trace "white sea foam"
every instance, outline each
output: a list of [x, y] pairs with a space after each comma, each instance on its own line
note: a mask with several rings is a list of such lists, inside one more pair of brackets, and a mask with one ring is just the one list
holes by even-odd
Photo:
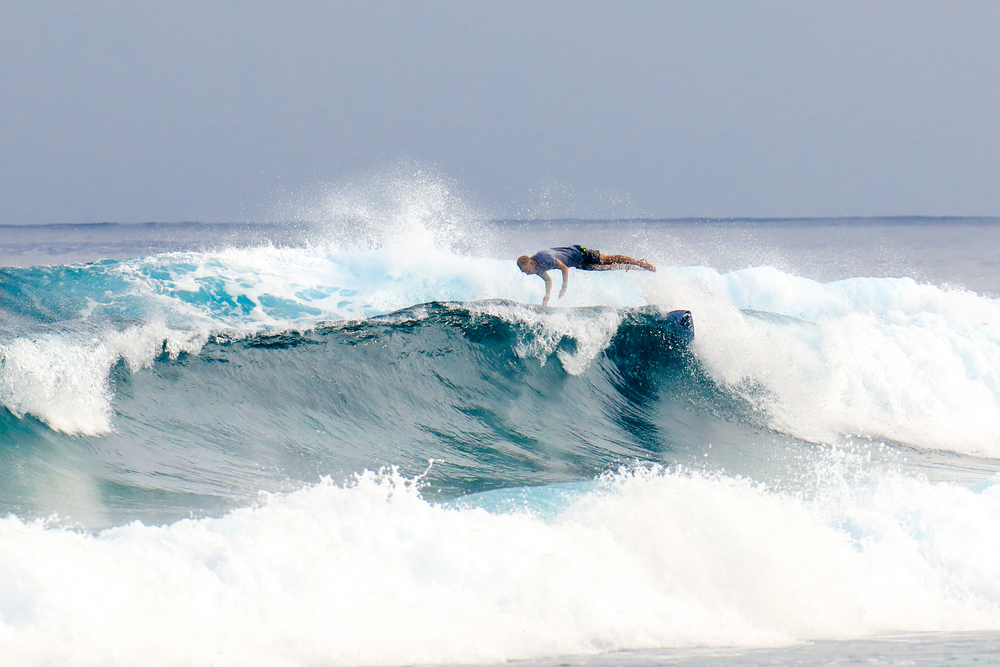
[[321, 242], [328, 242], [340, 248], [355, 251], [400, 248], [417, 255], [427, 249], [441, 249], [462, 254], [493, 255], [496, 227], [488, 223], [489, 215], [479, 211], [458, 193], [458, 185], [430, 166], [401, 162], [389, 168], [353, 181], [323, 185], [300, 192], [298, 197], [288, 201], [276, 214], [279, 219], [307, 221], [317, 226]]
[[347, 488], [324, 482], [215, 519], [186, 520], [160, 528], [136, 523], [91, 535], [9, 517], [0, 521], [0, 652], [6, 664], [118, 665], [251, 665], [469, 663], [613, 650], [674, 646], [778, 645], [803, 640], [914, 631], [1000, 629], [1000, 483], [977, 490], [888, 475], [863, 488], [834, 489], [807, 500], [739, 479], [647, 470], [617, 474], [555, 516], [545, 519], [526, 513], [493, 514], [481, 509], [430, 504], [399, 476], [366, 474]]
[[[594, 310], [558, 309], [547, 311], [529, 308], [519, 304], [489, 302], [472, 305], [473, 313], [496, 316], [525, 326], [515, 346], [515, 353], [522, 358], [535, 358], [544, 364], [554, 352], [564, 369], [572, 375], [581, 375], [596, 357], [607, 347], [622, 321], [621, 313], [615, 309]], [[560, 348], [560, 344], [565, 338], [570, 338], [577, 343], [572, 351]]]
[[149, 323], [119, 331], [111, 330], [91, 335], [65, 332], [40, 334], [32, 337], [17, 337], [0, 344], [0, 403], [18, 417], [30, 414], [42, 420], [55, 430], [71, 433], [94, 435], [109, 432], [111, 428], [111, 395], [108, 378], [112, 368], [122, 360], [133, 371], [148, 367], [162, 351], [175, 358], [181, 352], [197, 352], [205, 342], [205, 336], [190, 332], [171, 330], [161, 323]]
[[[309, 248], [255, 248], [206, 253], [176, 253], [123, 262], [118, 269], [137, 293], [156, 300], [164, 309], [221, 326], [251, 330], [297, 326], [316, 321], [363, 318], [430, 301], [466, 301], [497, 298], [540, 303], [545, 289], [541, 279], [523, 274], [513, 261], [460, 255], [432, 246], [393, 245], [377, 250], [345, 250], [335, 246], [317, 246]], [[634, 306], [644, 304], [639, 272], [615, 273], [573, 272], [571, 288], [562, 300], [554, 293], [551, 306]]]
[[[778, 429], [812, 440], [836, 441], [838, 434], [869, 433], [919, 446], [1000, 458], [1000, 302], [971, 293], [918, 284], [909, 279], [857, 278], [824, 284], [761, 267], [721, 275], [712, 270], [691, 268], [668, 271], [650, 291], [650, 300], [683, 303], [695, 313], [697, 352], [717, 378], [766, 408]], [[739, 309], [755, 309], [801, 319], [775, 319], [744, 313]]]

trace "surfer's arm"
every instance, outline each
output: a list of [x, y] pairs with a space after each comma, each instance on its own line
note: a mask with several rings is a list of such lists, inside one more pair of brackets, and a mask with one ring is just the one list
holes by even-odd
[[542, 271], [537, 274], [544, 280], [546, 286], [545, 295], [542, 302], [543, 306], [547, 305], [550, 296], [552, 285], [551, 279], [545, 271]]
[[563, 297], [566, 291], [568, 283], [569, 270], [566, 264], [559, 260], [556, 260], [557, 267], [561, 270], [563, 278], [562, 286], [559, 294], [559, 298]]

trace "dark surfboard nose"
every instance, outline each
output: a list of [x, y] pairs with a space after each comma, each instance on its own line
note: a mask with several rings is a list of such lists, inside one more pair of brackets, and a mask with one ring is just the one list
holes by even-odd
[[692, 313], [688, 310], [676, 310], [668, 313], [665, 319], [665, 328], [669, 337], [674, 339], [676, 342], [684, 344], [690, 343], [694, 336], [694, 329]]

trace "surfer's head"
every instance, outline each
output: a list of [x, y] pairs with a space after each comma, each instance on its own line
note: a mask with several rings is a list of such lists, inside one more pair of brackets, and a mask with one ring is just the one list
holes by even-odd
[[536, 263], [532, 258], [526, 255], [522, 255], [517, 260], [517, 264], [521, 271], [529, 275], [536, 273]]

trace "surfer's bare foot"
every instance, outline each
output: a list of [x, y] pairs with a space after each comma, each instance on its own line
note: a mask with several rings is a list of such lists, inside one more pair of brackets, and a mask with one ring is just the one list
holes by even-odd
[[639, 260], [638, 261], [638, 265], [645, 269], [653, 272], [657, 271], [656, 267], [644, 258]]

